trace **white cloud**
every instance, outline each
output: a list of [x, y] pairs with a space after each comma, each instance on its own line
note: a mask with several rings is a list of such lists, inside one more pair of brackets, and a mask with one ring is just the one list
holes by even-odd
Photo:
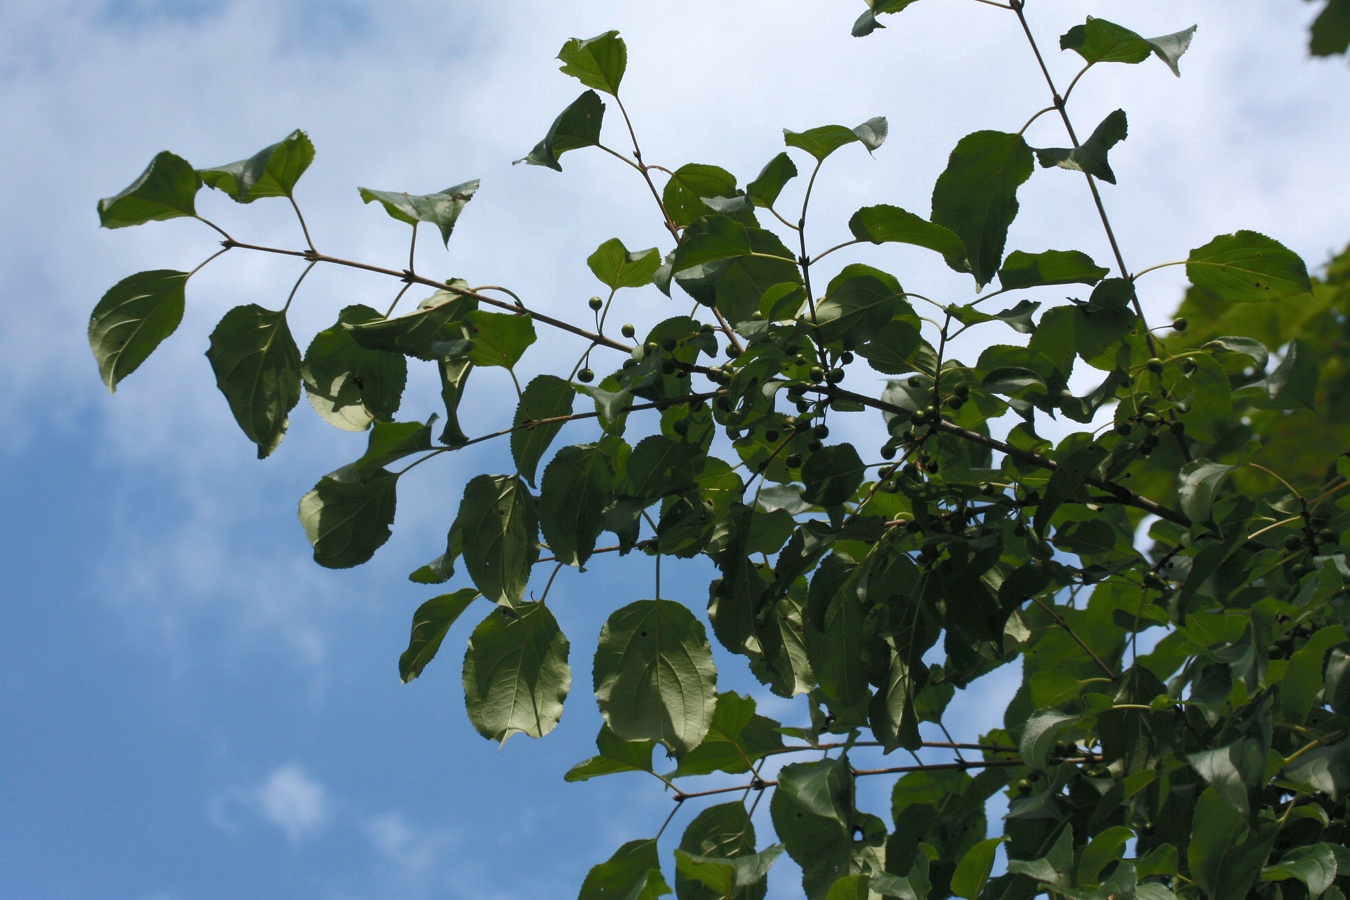
[[213, 796], [208, 802], [208, 819], [215, 827], [230, 833], [237, 833], [245, 826], [244, 818], [266, 824], [279, 829], [293, 847], [315, 838], [328, 826], [333, 818], [334, 804], [325, 785], [309, 775], [301, 764], [294, 762], [275, 768], [261, 783], [232, 789]]

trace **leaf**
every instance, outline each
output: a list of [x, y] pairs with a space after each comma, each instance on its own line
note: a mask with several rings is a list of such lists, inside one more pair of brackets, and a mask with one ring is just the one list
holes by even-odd
[[1177, 417], [1185, 426], [1187, 435], [1201, 443], [1213, 443], [1228, 429], [1232, 420], [1232, 392], [1230, 380], [1223, 368], [1212, 356], [1198, 355], [1191, 358], [1195, 364], [1194, 371], [1184, 376], [1175, 366], [1164, 372], [1164, 386], [1175, 396], [1182, 396], [1181, 392], [1189, 387], [1189, 406], [1177, 412]]
[[671, 600], [640, 600], [613, 612], [602, 629], [594, 664], [594, 685], [600, 711], [616, 735], [626, 740], [656, 740], [675, 753], [683, 755], [699, 745], [709, 730], [716, 705], [716, 670], [703, 626], [684, 605]]
[[496, 608], [476, 627], [469, 641], [464, 661], [463, 682], [469, 719], [480, 734], [503, 745], [514, 733], [539, 739], [557, 726], [571, 682], [571, 672], [568, 662], [569, 644], [550, 610], [542, 603], [522, 603], [512, 609]]
[[1326, 4], [1310, 27], [1309, 53], [1314, 56], [1327, 56], [1345, 54], [1350, 47], [1350, 0], [1327, 0]]
[[869, 704], [869, 724], [886, 753], [901, 748], [916, 750], [921, 746], [921, 736], [918, 729], [918, 715], [913, 707], [916, 690], [915, 663], [921, 676], [925, 668], [920, 660], [909, 661], [899, 652], [891, 652], [886, 680], [873, 695]]
[[[1126, 848], [1127, 843], [1135, 837], [1134, 831], [1128, 827], [1117, 825], [1108, 827], [1094, 835], [1083, 851], [1077, 870], [1078, 882], [1084, 884], [1093, 884], [1098, 882], [1104, 869], [1121, 858]], [[1072, 845], [1069, 853], [1072, 855]]]
[[786, 765], [778, 774], [779, 784], [771, 800], [770, 807], [773, 824], [789, 855], [802, 867], [804, 888], [808, 899], [824, 898], [831, 886], [841, 877], [858, 873], [854, 860], [853, 830], [855, 817], [853, 776], [846, 757]]
[[363, 304], [343, 308], [335, 325], [317, 333], [305, 353], [301, 369], [302, 382], [311, 405], [325, 421], [345, 431], [364, 431], [376, 420], [390, 420], [399, 408], [407, 377], [407, 360], [400, 354], [366, 348], [357, 343], [347, 325], [358, 325], [381, 320], [379, 313]]
[[1090, 475], [1106, 460], [1108, 453], [1106, 448], [1092, 441], [1089, 434], [1077, 433], [1071, 435], [1059, 444], [1054, 455], [1059, 462], [1046, 485], [1044, 495], [1037, 507], [1032, 526], [1041, 537], [1048, 537], [1047, 529], [1054, 514], [1063, 503], [1068, 501], [1078, 493], [1085, 479]]
[[365, 203], [377, 201], [382, 205], [389, 216], [399, 221], [415, 226], [421, 221], [437, 225], [446, 247], [458, 218], [479, 187], [479, 180], [475, 179], [428, 195], [413, 195], [403, 192], [379, 191], [361, 187], [358, 192]]
[[477, 310], [468, 314], [465, 321], [472, 338], [473, 345], [468, 354], [468, 358], [477, 365], [513, 369], [527, 348], [535, 342], [536, 336], [532, 316], [503, 313], [491, 313]]
[[915, 214], [889, 204], [861, 208], [849, 219], [849, 229], [856, 239], [877, 244], [891, 242], [910, 244], [932, 250], [942, 255], [949, 265], [958, 271], [964, 271], [965, 245], [959, 236], [948, 228], [930, 222]]
[[893, 319], [903, 312], [911, 312], [900, 284], [889, 274], [862, 264], [850, 264], [831, 280], [825, 297], [816, 304], [814, 321], [822, 341], [827, 344], [839, 344], [845, 349], [853, 349], [872, 337]]
[[581, 887], [578, 900], [652, 900], [672, 892], [661, 874], [656, 839], [628, 841], [607, 861], [592, 867]]
[[1103, 120], [1088, 139], [1076, 148], [1056, 148], [1036, 150], [1037, 159], [1042, 167], [1056, 166], [1082, 172], [1112, 184], [1116, 183], [1115, 175], [1111, 169], [1107, 157], [1109, 150], [1128, 136], [1126, 113], [1118, 108]]
[[1307, 886], [1309, 896], [1315, 898], [1322, 896], [1333, 884], [1338, 873], [1337, 855], [1332, 845], [1323, 843], [1293, 847], [1284, 854], [1279, 862], [1263, 869], [1260, 880], [1268, 882], [1295, 879]]
[[804, 150], [820, 162], [845, 145], [856, 142], [861, 142], [870, 154], [881, 146], [888, 134], [887, 120], [883, 117], [875, 117], [851, 129], [837, 125], [824, 126], [798, 133], [784, 129], [785, 142], [788, 146]]
[[974, 275], [978, 287], [982, 288], [992, 280], [1000, 265], [1008, 229], [1018, 210], [1016, 191], [1032, 174], [1034, 163], [1032, 151], [1020, 135], [981, 130], [962, 138], [950, 156], [948, 165], [935, 184], [931, 220], [955, 233], [966, 247], [964, 270]]
[[228, 193], [237, 203], [246, 204], [265, 197], [291, 197], [296, 183], [312, 162], [315, 155], [314, 146], [304, 131], [296, 130], [283, 140], [261, 150], [251, 158], [221, 166], [200, 170], [198, 174], [207, 186]]
[[421, 302], [414, 312], [391, 319], [379, 319], [364, 323], [344, 325], [358, 344], [369, 349], [390, 351], [428, 361], [444, 358], [446, 347], [454, 342], [464, 340], [463, 323], [469, 313], [476, 309], [477, 298], [462, 295], [450, 290], [440, 290]]
[[803, 500], [814, 505], [829, 507], [841, 504], [850, 499], [862, 483], [866, 467], [853, 445], [845, 443], [835, 446], [824, 447], [809, 456], [802, 470], [802, 478], [806, 487], [802, 495]]
[[672, 777], [709, 774], [715, 771], [738, 773], [749, 771], [753, 764], [775, 750], [782, 748], [783, 744], [776, 722], [755, 712], [756, 704], [752, 698], [732, 692], [726, 692], [718, 695], [714, 714], [707, 734], [702, 742], [680, 759], [678, 768]]
[[735, 898], [747, 896], [746, 889], [763, 882], [770, 868], [782, 852], [783, 846], [775, 843], [759, 853], [752, 853], [734, 858], [724, 858], [692, 854], [678, 847], [674, 852], [679, 874], [713, 889], [715, 897]]
[[1232, 465], [1222, 464], [1206, 459], [1201, 459], [1185, 464], [1179, 472], [1178, 497], [1183, 512], [1194, 521], [1203, 522], [1208, 521], [1215, 496], [1223, 482], [1237, 467]]
[[115, 392], [118, 383], [137, 368], [181, 323], [185, 306], [185, 287], [190, 273], [171, 270], [150, 270], [127, 277], [106, 292], [92, 312], [88, 329], [88, 338], [102, 378], [111, 392]]
[[202, 184], [201, 178], [188, 162], [166, 150], [156, 155], [145, 171], [129, 186], [117, 195], [98, 201], [98, 212], [101, 226], [109, 229], [125, 227], [185, 216], [195, 216], [195, 197]]
[[1234, 814], [1230, 806], [1213, 787], [1204, 790], [1196, 803], [1188, 855], [1192, 878], [1211, 897], [1245, 897], [1264, 866], [1279, 829], [1275, 823], [1264, 823], [1253, 831], [1245, 818]]
[[626, 69], [627, 58], [626, 45], [615, 29], [593, 38], [584, 40], [573, 38], [564, 44], [557, 58], [565, 64], [559, 70], [577, 79], [586, 86], [615, 96]]
[[339, 480], [327, 475], [301, 499], [299, 506], [300, 520], [313, 547], [315, 561], [326, 568], [348, 568], [368, 561], [389, 538], [395, 513], [397, 475], [381, 468], [359, 479]]
[[438, 369], [441, 380], [441, 392], [447, 415], [447, 421], [440, 438], [441, 442], [453, 448], [466, 444], [469, 439], [462, 429], [458, 419], [458, 406], [462, 399], [467, 379], [473, 368], [473, 362], [466, 358], [444, 358], [438, 361]]
[[[739, 802], [730, 802], [709, 807], [701, 811], [685, 829], [678, 851], [697, 859], [718, 859], [730, 862], [737, 859], [755, 857], [755, 828], [744, 805]], [[680, 900], [723, 900], [728, 896], [742, 900], [762, 900], [766, 893], [767, 882], [763, 874], [755, 881], [749, 881], [739, 889], [734, 888], [736, 874], [732, 876], [733, 886], [730, 891], [716, 891], [705, 882], [686, 872], [683, 866], [677, 869], [676, 891]], [[742, 878], [755, 874], [751, 871], [745, 873]], [[769, 847], [762, 856], [767, 855], [774, 847]], [[757, 863], [751, 862], [751, 869], [757, 867]]]
[[399, 672], [401, 680], [405, 684], [420, 676], [426, 665], [434, 658], [450, 628], [471, 603], [481, 595], [475, 588], [465, 588], [453, 593], [441, 595], [425, 602], [414, 612], [409, 645], [399, 658]]
[[1035, 254], [1014, 251], [1008, 255], [998, 273], [1001, 287], [1005, 290], [1009, 290], [1047, 285], [1078, 283], [1094, 285], [1109, 273], [1109, 269], [1096, 265], [1090, 257], [1079, 251], [1061, 251], [1050, 250]]
[[207, 353], [216, 377], [218, 387], [225, 396], [241, 429], [258, 447], [258, 458], [265, 458], [280, 444], [288, 425], [288, 413], [298, 403], [301, 391], [301, 357], [288, 326], [284, 311], [274, 311], [250, 304], [229, 310], [212, 333]]
[[539, 518], [545, 541], [555, 558], [563, 564], [584, 567], [593, 553], [598, 537], [604, 529], [604, 510], [614, 499], [616, 481], [613, 463], [605, 449], [598, 444], [563, 447], [549, 464], [544, 473], [539, 504]]
[[377, 422], [369, 433], [366, 452], [358, 460], [331, 473], [329, 477], [342, 481], [359, 480], [392, 463], [411, 455], [432, 450], [431, 427], [437, 416], [433, 415], [427, 423], [409, 422], [399, 423]]
[[798, 170], [787, 152], [780, 152], [763, 168], [758, 176], [746, 186], [746, 193], [753, 204], [758, 207], [772, 208], [787, 182], [798, 175]]
[[1224, 746], [1205, 749], [1188, 755], [1189, 763], [1211, 788], [1240, 816], [1245, 820], [1250, 818], [1249, 792], [1263, 781], [1267, 753], [1259, 741], [1253, 738], [1244, 738]]
[[558, 159], [562, 154], [571, 150], [598, 145], [604, 111], [604, 104], [594, 90], [588, 90], [564, 110], [554, 122], [543, 140], [539, 142], [527, 156], [514, 162], [548, 167], [558, 171], [563, 171]]
[[997, 837], [980, 841], [965, 853], [957, 865], [951, 880], [951, 889], [956, 896], [970, 900], [975, 900], [983, 889], [991, 874], [997, 849], [1007, 838]]
[[1075, 26], [1060, 38], [1061, 49], [1075, 51], [1090, 64], [1101, 62], [1115, 62], [1136, 64], [1145, 60], [1151, 54], [1157, 55], [1179, 78], [1178, 61], [1188, 48], [1196, 30], [1196, 26], [1171, 34], [1147, 40], [1132, 31], [1109, 21], [1088, 16], [1085, 25]]
[[735, 176], [720, 167], [710, 165], [690, 163], [682, 166], [672, 173], [662, 192], [662, 203], [674, 223], [681, 226], [691, 225], [699, 219], [714, 212], [704, 198], [730, 198], [738, 194]]
[[475, 585], [491, 602], [513, 608], [522, 602], [531, 570], [539, 551], [537, 540], [538, 525], [535, 500], [519, 477], [482, 474], [475, 477], [466, 485], [455, 525], [462, 529], [464, 562]]
[[1248, 302], [1284, 300], [1307, 293], [1312, 289], [1304, 262], [1294, 253], [1275, 240], [1255, 232], [1243, 230], [1230, 235], [1220, 235], [1201, 247], [1192, 250], [1186, 263], [1186, 272], [1193, 285], [1208, 297], [1225, 302]]
[[1028, 719], [1019, 744], [1019, 752], [1024, 762], [1029, 766], [1040, 771], [1048, 771], [1049, 759], [1057, 740], [1060, 731], [1079, 722], [1082, 717], [1050, 709], [1037, 711]]
[[1293, 339], [1285, 350], [1278, 366], [1265, 380], [1269, 401], [1258, 404], [1266, 408], [1289, 410], [1298, 409], [1315, 410], [1317, 388], [1321, 372], [1321, 363], [1312, 349], [1303, 340]]
[[561, 421], [540, 423], [540, 420], [559, 418], [572, 415], [576, 393], [567, 381], [557, 376], [545, 374], [534, 378], [523, 391], [513, 422], [515, 428], [510, 439], [512, 455], [520, 474], [533, 485], [538, 464], [550, 444], [565, 424]]
[[650, 284], [663, 259], [657, 247], [637, 252], [630, 252], [618, 238], [612, 238], [601, 245], [587, 260], [589, 268], [601, 282], [612, 289], [627, 287], [635, 288]]
[[855, 22], [852, 29], [852, 36], [857, 37], [862, 37], [870, 34], [874, 31], [885, 27], [876, 18], [878, 14], [899, 12], [918, 0], [869, 0], [869, 8]]
[[636, 771], [651, 772], [654, 741], [623, 741], [614, 734], [607, 724], [602, 724], [596, 740], [599, 754], [576, 765], [565, 774], [564, 780], [568, 782], [578, 782], [605, 775]]

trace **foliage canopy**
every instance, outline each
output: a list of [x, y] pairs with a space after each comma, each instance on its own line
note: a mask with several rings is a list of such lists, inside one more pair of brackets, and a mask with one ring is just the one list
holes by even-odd
[[[290, 255], [303, 267], [285, 307], [237, 306], [212, 331], [207, 356], [236, 421], [262, 458], [276, 451], [301, 395], [335, 428], [369, 434], [365, 455], [322, 478], [300, 501], [299, 516], [320, 565], [339, 569], [367, 562], [390, 537], [400, 479], [420, 463], [489, 439], [509, 445], [510, 466], [468, 479], [440, 556], [410, 574], [415, 583], [452, 585], [416, 610], [400, 676], [416, 679], [466, 612], [477, 611], [461, 670], [468, 718], [484, 738], [541, 737], [557, 726], [572, 684], [571, 646], [547, 602], [554, 574], [607, 553], [657, 561], [651, 595], [619, 598], [593, 650], [593, 691], [606, 724], [568, 780], [647, 772], [683, 803], [711, 797], [663, 864], [655, 837], [626, 844], [590, 871], [580, 897], [679, 898], [758, 898], [781, 852], [799, 862], [808, 898], [1124, 898], [1341, 897], [1350, 879], [1350, 569], [1345, 558], [1350, 512], [1350, 368], [1345, 363], [1350, 254], [1313, 280], [1299, 257], [1265, 233], [1235, 228], [1171, 261], [1132, 270], [1112, 232], [1098, 186], [1117, 183], [1109, 158], [1128, 133], [1125, 110], [1107, 111], [1080, 141], [1067, 103], [1077, 82], [1101, 63], [1164, 64], [1176, 75], [1196, 27], [1151, 38], [1091, 16], [1059, 38], [1083, 68], [1065, 88], [1042, 67], [1051, 102], [1019, 131], [977, 130], [954, 147], [923, 214], [880, 202], [856, 209], [843, 244], [816, 250], [809, 204], [817, 173], [852, 146], [882, 150], [886, 119], [785, 132], [785, 148], [748, 181], [710, 164], [667, 169], [645, 162], [621, 97], [628, 50], [616, 31], [563, 45], [561, 70], [586, 88], [520, 162], [560, 170], [565, 154], [594, 147], [635, 172], [655, 201], [668, 250], [605, 240], [585, 262], [604, 289], [579, 321], [492, 287], [391, 267], [330, 256], [315, 248], [294, 193], [315, 152], [301, 130], [239, 162], [201, 170], [166, 150], [124, 191], [98, 203], [105, 228], [192, 217], [220, 233], [222, 250]], [[176, 330], [197, 267], [136, 273], [111, 288], [93, 310], [88, 338], [110, 391]], [[1008, 249], [1020, 188], [1031, 178], [1082, 178], [1113, 250], [1103, 265], [1079, 249]], [[302, 280], [319, 264], [373, 271], [429, 294], [409, 313], [349, 305], [301, 351], [286, 316]], [[932, 253], [971, 280], [968, 297], [938, 302], [867, 263], [831, 269], [825, 259], [843, 246], [901, 244]], [[283, 198], [295, 208], [305, 249], [245, 244], [197, 211], [203, 186], [241, 203]], [[959, 689], [1004, 668], [1021, 687], [976, 743], [929, 740]], [[360, 188], [360, 197], [412, 229], [432, 225], [447, 246], [479, 183], [469, 181], [426, 195]], [[752, 697], [720, 690], [708, 632], [777, 696], [803, 696], [810, 716], [787, 724], [760, 713]], [[487, 435], [464, 430], [474, 370], [507, 370], [519, 399], [512, 420]], [[661, 592], [660, 559], [704, 556], [716, 567], [704, 616]], [[1191, 285], [1175, 319], [1146, 322], [1140, 279], [1162, 266], [1184, 266]], [[520, 360], [554, 330], [580, 337], [588, 347], [571, 371], [516, 380]], [[445, 408], [424, 421], [397, 419], [411, 361], [436, 366]], [[639, 337], [610, 314], [659, 293], [696, 303]], [[1330, 0], [1313, 28], [1313, 53], [1344, 52], [1350, 29], [1343, 0]], [[893, 778], [892, 807], [884, 818], [857, 808], [854, 783], [862, 778]], [[916, 0], [872, 0], [852, 31], [867, 36]], [[987, 1], [1040, 59], [1023, 0]], [[1066, 147], [1032, 147], [1025, 132], [1042, 114], [1062, 120]], [[913, 753], [914, 762], [866, 770], [853, 762], [865, 748]], [[988, 336], [978, 359], [956, 359], [952, 342], [974, 328]], [[777, 842], [761, 846], [750, 815], [765, 795]], [[988, 800], [1002, 793], [1009, 811], [989, 836]], [[568, 422], [590, 437], [555, 447]]]

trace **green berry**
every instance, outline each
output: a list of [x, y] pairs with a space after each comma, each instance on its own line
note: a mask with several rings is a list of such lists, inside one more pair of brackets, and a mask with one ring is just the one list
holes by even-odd
[[845, 371], [841, 368], [834, 368], [829, 371], [826, 376], [826, 379], [829, 384], [836, 384], [842, 382], [845, 376]]
[[826, 374], [824, 368], [818, 365], [815, 365], [810, 368], [808, 376], [811, 382], [818, 383], [825, 379]]
[[1161, 374], [1164, 367], [1163, 361], [1160, 358], [1154, 357], [1148, 360], [1146, 364], [1149, 371], [1155, 374]]
[[792, 454], [786, 457], [785, 462], [788, 467], [795, 469], [800, 467], [802, 463], [802, 457], [798, 454]]
[[888, 444], [882, 446], [879, 451], [882, 458], [889, 460], [894, 458], [896, 454], [896, 449]]
[[672, 424], [672, 428], [675, 433], [680, 436], [683, 436], [687, 434], [689, 430], [689, 423], [687, 419], [681, 419], [676, 421]]
[[1172, 324], [1173, 329], [1178, 332], [1184, 332], [1188, 327], [1188, 321], [1183, 317], [1178, 317]]
[[602, 299], [597, 296], [592, 296], [588, 302], [591, 309], [597, 311], [603, 308], [604, 303]]
[[845, 365], [851, 364], [855, 360], [854, 354], [850, 351], [844, 351], [840, 358], [841, 363]]
[[1169, 430], [1175, 435], [1181, 436], [1185, 431], [1185, 424], [1178, 420], [1179, 421], [1174, 421], [1169, 424]]
[[815, 425], [813, 432], [816, 438], [823, 440], [829, 436], [830, 431], [827, 425], [823, 424]]
[[577, 373], [577, 380], [583, 383], [588, 383], [594, 380], [595, 374], [591, 368], [587, 367], [580, 369]]
[[621, 332], [624, 338], [633, 339], [635, 335], [635, 327], [630, 323], [622, 325]]

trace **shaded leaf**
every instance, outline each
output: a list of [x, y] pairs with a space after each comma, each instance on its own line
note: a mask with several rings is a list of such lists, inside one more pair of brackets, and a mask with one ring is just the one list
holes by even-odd
[[787, 152], [780, 152], [763, 168], [758, 176], [746, 186], [746, 194], [755, 206], [771, 208], [777, 199], [786, 183], [799, 173]]
[[950, 156], [947, 167], [935, 183], [931, 221], [952, 230], [963, 242], [966, 249], [965, 269], [973, 274], [979, 287], [989, 284], [1001, 264], [1008, 228], [1019, 210], [1015, 191], [1031, 176], [1034, 166], [1033, 154], [1021, 135], [981, 130], [962, 138]]
[[327, 422], [345, 431], [364, 431], [376, 420], [390, 420], [398, 410], [407, 378], [407, 362], [403, 355], [364, 347], [357, 343], [347, 325], [358, 325], [381, 320], [380, 314], [363, 304], [343, 308], [335, 325], [316, 334], [305, 353], [301, 369], [302, 381], [308, 398], [317, 413]]
[[[685, 829], [678, 850], [696, 859], [718, 859], [728, 861], [755, 856], [755, 829], [744, 805], [738, 801], [711, 806], [701, 811]], [[762, 900], [767, 891], [767, 881], [762, 873], [758, 881], [747, 881], [744, 887], [735, 889], [735, 876], [733, 871], [731, 892], [716, 891], [705, 882], [686, 872], [683, 866], [677, 869], [676, 890], [679, 900], [722, 900], [729, 896], [742, 900]], [[752, 870], [758, 864], [750, 863]], [[773, 848], [766, 848], [766, 854]]]
[[1237, 466], [1221, 464], [1205, 458], [1188, 463], [1179, 471], [1178, 498], [1183, 512], [1195, 521], [1208, 521], [1215, 496], [1223, 482]]
[[869, 35], [874, 31], [885, 27], [877, 18], [878, 14], [899, 12], [918, 0], [869, 0], [869, 7], [855, 22], [852, 28], [852, 36], [859, 37]]
[[1128, 135], [1127, 121], [1125, 111], [1118, 109], [1107, 116], [1098, 126], [1086, 141], [1076, 148], [1036, 149], [1037, 158], [1042, 168], [1055, 166], [1083, 172], [1112, 184], [1117, 182], [1108, 161], [1108, 151]]
[[756, 704], [752, 698], [731, 691], [718, 695], [715, 709], [708, 733], [700, 744], [681, 758], [675, 776], [701, 775], [717, 771], [736, 773], [749, 771], [752, 765], [770, 752], [783, 746], [781, 734], [777, 731], [778, 723], [755, 712]]
[[512, 609], [496, 608], [480, 623], [469, 640], [464, 661], [463, 682], [469, 719], [482, 736], [503, 743], [516, 732], [538, 739], [557, 726], [572, 679], [568, 660], [569, 645], [550, 610], [542, 603], [522, 603]]
[[589, 268], [601, 282], [612, 289], [627, 287], [640, 287], [650, 284], [663, 259], [657, 247], [630, 253], [619, 238], [612, 238], [600, 246], [587, 260]]
[[518, 477], [483, 474], [475, 477], [466, 485], [455, 525], [461, 529], [465, 564], [476, 587], [492, 602], [512, 608], [521, 603], [533, 564], [538, 557], [536, 501]]
[[827, 344], [838, 344], [850, 350], [868, 340], [900, 314], [911, 312], [900, 284], [889, 274], [862, 264], [850, 264], [831, 280], [825, 297], [816, 304], [814, 321], [819, 331], [820, 340]]
[[854, 805], [854, 781], [847, 758], [840, 757], [808, 763], [796, 763], [785, 766], [778, 775], [779, 784], [771, 800], [770, 808], [773, 824], [788, 853], [802, 867], [804, 892], [812, 900], [821, 900], [838, 879], [861, 871], [855, 859], [853, 838], [856, 812]]
[[481, 595], [475, 588], [465, 588], [453, 593], [439, 596], [425, 602], [416, 611], [413, 616], [409, 646], [399, 658], [399, 672], [402, 683], [407, 683], [421, 675], [426, 665], [434, 658], [450, 628], [471, 603]]
[[1021, 738], [1019, 749], [1021, 757], [1028, 766], [1041, 771], [1048, 771], [1049, 759], [1057, 740], [1060, 731], [1075, 724], [1081, 720], [1081, 716], [1068, 714], [1054, 709], [1046, 709], [1037, 712], [1028, 719]]
[[258, 447], [258, 458], [265, 458], [280, 444], [288, 425], [288, 414], [299, 401], [301, 389], [301, 357], [288, 326], [284, 311], [274, 311], [250, 304], [229, 310], [212, 333], [207, 353], [216, 377], [218, 387], [225, 396], [241, 429]]
[[578, 900], [652, 900], [672, 892], [660, 871], [659, 858], [655, 839], [630, 841], [624, 844], [609, 860], [593, 867], [588, 874], [580, 890]]
[[438, 361], [438, 369], [441, 381], [441, 392], [447, 415], [446, 423], [439, 440], [448, 446], [455, 447], [465, 444], [469, 439], [462, 429], [458, 419], [458, 406], [462, 399], [467, 379], [473, 368], [473, 362], [466, 358], [447, 357]]
[[619, 609], [609, 617], [601, 633], [594, 663], [594, 685], [599, 708], [616, 735], [627, 740], [657, 740], [673, 753], [684, 754], [697, 747], [709, 730], [716, 704], [716, 670], [703, 626], [684, 605], [671, 600], [641, 600]]
[[679, 848], [674, 851], [679, 874], [687, 878], [696, 880], [714, 891], [716, 897], [735, 898], [747, 896], [746, 889], [763, 882], [770, 868], [782, 852], [783, 846], [775, 843], [763, 851], [732, 858], [725, 858], [692, 854]]
[[1350, 0], [1327, 0], [1326, 4], [1310, 27], [1309, 53], [1315, 56], [1327, 56], [1345, 54], [1350, 47]]
[[88, 329], [89, 342], [104, 382], [112, 393], [117, 384], [139, 366], [181, 323], [185, 305], [185, 287], [190, 273], [168, 270], [151, 270], [127, 277], [106, 292], [92, 312]]
[[298, 180], [313, 161], [315, 154], [314, 146], [304, 131], [297, 130], [281, 141], [263, 149], [249, 159], [198, 171], [201, 179], [207, 186], [227, 193], [237, 202], [245, 204], [264, 197], [290, 197]]
[[861, 142], [870, 153], [881, 146], [888, 134], [888, 125], [885, 117], [875, 117], [851, 129], [843, 126], [835, 125], [823, 126], [798, 133], [784, 129], [786, 146], [802, 149], [821, 162], [839, 148], [854, 142]]
[[1335, 850], [1331, 845], [1324, 843], [1293, 847], [1283, 855], [1279, 862], [1265, 868], [1261, 874], [1261, 881], [1279, 881], [1295, 879], [1301, 882], [1307, 887], [1309, 895], [1314, 898], [1322, 896], [1333, 884], [1338, 872], [1338, 862]]
[[691, 163], [682, 166], [672, 173], [662, 192], [662, 202], [673, 222], [678, 225], [690, 225], [704, 216], [712, 214], [714, 210], [705, 202], [705, 198], [730, 198], [738, 195], [735, 176], [720, 167], [702, 164]]
[[554, 122], [543, 140], [539, 142], [527, 156], [514, 162], [548, 167], [558, 171], [563, 171], [557, 159], [566, 151], [598, 145], [604, 111], [604, 104], [594, 90], [588, 90], [564, 110]]
[[428, 195], [412, 195], [405, 192], [393, 192], [359, 188], [360, 196], [366, 204], [377, 200], [392, 218], [414, 226], [421, 221], [436, 225], [446, 247], [458, 218], [479, 187], [480, 181], [475, 179]]
[[866, 467], [853, 445], [846, 443], [822, 448], [809, 456], [802, 469], [802, 479], [806, 487], [802, 494], [802, 499], [811, 504], [828, 507], [844, 503], [851, 498], [862, 482]]
[[1109, 273], [1109, 269], [1096, 265], [1090, 257], [1079, 251], [1061, 251], [1049, 250], [1034, 254], [1015, 251], [1008, 255], [998, 273], [1001, 287], [1006, 290], [1048, 285], [1077, 283], [1096, 284]]
[[109, 229], [139, 225], [148, 222], [195, 215], [195, 196], [202, 183], [201, 178], [188, 162], [166, 150], [156, 155], [148, 167], [131, 185], [115, 196], [100, 200], [97, 208], [101, 226]]
[[476, 365], [513, 369], [527, 348], [533, 344], [537, 338], [532, 316], [504, 313], [493, 313], [476, 310], [467, 315], [465, 322], [473, 342], [467, 356]]
[[520, 474], [533, 485], [538, 463], [565, 423], [559, 421], [528, 425], [543, 420], [572, 415], [576, 393], [567, 381], [557, 376], [545, 374], [534, 378], [525, 388], [517, 408], [513, 424], [516, 428], [511, 435], [511, 452]]
[[326, 568], [348, 568], [368, 561], [389, 538], [395, 513], [397, 475], [381, 468], [360, 478], [339, 480], [327, 475], [301, 499], [299, 506], [300, 520], [313, 547], [315, 561]]
[[1245, 818], [1234, 814], [1232, 808], [1214, 788], [1207, 788], [1200, 796], [1195, 808], [1188, 858], [1192, 876], [1198, 885], [1212, 897], [1245, 897], [1264, 866], [1279, 829], [1275, 823], [1265, 823], [1253, 830]]
[[1178, 61], [1188, 48], [1196, 30], [1194, 26], [1172, 34], [1146, 39], [1130, 30], [1106, 20], [1089, 16], [1085, 25], [1075, 26], [1060, 38], [1061, 49], [1075, 51], [1089, 63], [1116, 62], [1135, 64], [1147, 59], [1150, 54], [1157, 55], [1176, 75], [1180, 75]]
[[875, 243], [898, 242], [923, 247], [941, 254], [951, 267], [964, 272], [965, 245], [960, 237], [947, 227], [935, 224], [901, 208], [886, 204], [861, 208], [849, 219], [849, 229], [855, 238]]
[[975, 900], [989, 880], [998, 846], [1008, 839], [1002, 836], [981, 841], [968, 850], [957, 864], [951, 880], [951, 889], [956, 896], [970, 900]]
[[627, 60], [626, 46], [618, 31], [609, 31], [596, 37], [584, 40], [573, 38], [564, 44], [557, 58], [565, 64], [559, 70], [575, 78], [588, 87], [615, 95], [625, 72]]
[[617, 737], [607, 724], [602, 724], [596, 740], [598, 755], [579, 763], [566, 773], [564, 780], [568, 782], [578, 782], [605, 775], [626, 772], [639, 771], [652, 772], [652, 758], [655, 742], [650, 740], [642, 741], [625, 741]]
[[547, 466], [543, 477], [539, 508], [540, 523], [546, 543], [557, 560], [568, 565], [584, 567], [594, 550], [597, 539], [604, 529], [604, 510], [613, 500], [615, 489], [615, 471], [608, 452], [599, 444], [564, 447]]
[[1193, 285], [1207, 296], [1226, 302], [1251, 302], [1267, 300], [1281, 300], [1305, 294], [1311, 290], [1311, 283], [1304, 263], [1301, 258], [1278, 242], [1257, 232], [1243, 230], [1230, 235], [1220, 235], [1201, 247], [1192, 250], [1186, 263], [1186, 272]]

